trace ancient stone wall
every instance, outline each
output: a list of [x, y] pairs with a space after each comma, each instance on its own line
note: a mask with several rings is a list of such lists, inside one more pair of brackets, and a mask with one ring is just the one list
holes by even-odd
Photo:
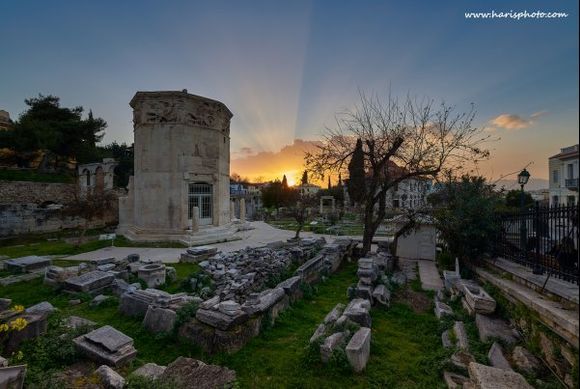
[[[63, 229], [75, 228], [84, 225], [84, 219], [76, 217], [62, 217], [61, 210], [71, 199], [75, 184], [26, 182], [22, 181], [0, 181], [0, 236], [9, 236], [30, 233], [37, 233], [57, 231]], [[103, 219], [92, 222], [89, 227], [93, 228], [117, 223], [117, 210], [115, 206]]]

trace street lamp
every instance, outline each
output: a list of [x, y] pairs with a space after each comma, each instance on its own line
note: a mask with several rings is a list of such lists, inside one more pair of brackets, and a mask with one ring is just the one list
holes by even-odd
[[[518, 182], [521, 188], [520, 197], [521, 220], [520, 231], [520, 247], [522, 248], [524, 255], [524, 260], [527, 261], [527, 233], [525, 207], [525, 196], [524, 187], [527, 183], [530, 177], [530, 173], [524, 168], [518, 175]], [[536, 263], [533, 269], [533, 274], [543, 274], [543, 270], [539, 264], [537, 257]]]

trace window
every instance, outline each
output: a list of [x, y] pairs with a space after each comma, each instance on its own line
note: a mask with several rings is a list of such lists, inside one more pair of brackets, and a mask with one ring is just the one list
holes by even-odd
[[394, 199], [393, 202], [393, 208], [399, 208], [399, 199]]
[[552, 199], [552, 205], [558, 205], [559, 201], [559, 200], [558, 196], [553, 196]]
[[569, 179], [573, 179], [574, 177], [574, 171], [573, 164], [568, 164], [567, 167], [567, 178]]
[[572, 206], [576, 204], [576, 200], [575, 196], [571, 195], [569, 196], [567, 196], [567, 205]]
[[188, 216], [191, 220], [193, 216], [193, 208], [198, 206], [199, 212], [199, 216], [200, 222], [209, 221], [212, 217], [212, 187], [210, 184], [202, 183], [190, 183], [189, 187]]
[[559, 172], [558, 170], [554, 170], [552, 173], [552, 179], [554, 183], [559, 183]]

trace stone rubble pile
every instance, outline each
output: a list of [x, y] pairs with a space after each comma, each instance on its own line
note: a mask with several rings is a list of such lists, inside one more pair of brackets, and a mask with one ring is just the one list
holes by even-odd
[[190, 296], [185, 293], [181, 293], [171, 294], [161, 290], [150, 288], [144, 290], [129, 288], [121, 295], [119, 306], [119, 311], [124, 315], [136, 317], [144, 317], [143, 322], [144, 327], [148, 330], [155, 333], [164, 332], [168, 333], [173, 330], [177, 316], [177, 311], [186, 305], [194, 301], [194, 297]]
[[248, 248], [230, 253], [219, 253], [199, 263], [205, 274], [209, 276], [212, 281], [215, 295], [219, 296], [221, 300], [233, 300], [239, 303], [243, 303], [249, 294], [263, 290], [268, 283], [284, 274], [292, 264], [299, 264], [312, 257], [325, 243], [324, 238], [318, 239], [302, 239], [299, 245], [283, 244], [277, 248], [268, 247]]
[[388, 253], [380, 250], [378, 253], [362, 258], [358, 259], [358, 266], [357, 275], [359, 280], [356, 286], [350, 286], [347, 292], [350, 298], [360, 298], [368, 300], [372, 305], [376, 303], [387, 307], [390, 305], [391, 293], [389, 288], [390, 282], [386, 273], [392, 273], [394, 266], [394, 258]]
[[520, 335], [507, 321], [494, 314], [496, 307], [496, 302], [475, 280], [466, 280], [461, 278], [457, 261], [455, 271], [443, 271], [445, 290], [438, 292], [435, 298], [435, 313], [438, 318], [454, 316], [453, 310], [446, 304], [446, 300], [456, 301], [460, 299], [463, 307], [470, 316], [475, 316], [475, 323], [478, 330], [480, 341], [485, 342], [498, 339], [503, 345], [493, 341], [487, 356], [490, 366], [480, 365], [470, 353], [468, 337], [463, 322], [455, 321], [453, 327], [443, 332], [442, 341], [444, 347], [456, 349], [450, 361], [455, 367], [467, 372], [468, 376], [455, 373], [444, 372], [444, 378], [449, 388], [469, 387], [478, 388], [506, 387], [515, 388], [531, 388], [522, 375], [514, 371], [513, 365], [520, 371], [528, 373], [541, 368], [539, 361], [527, 350], [520, 346], [515, 346], [510, 354], [506, 355], [502, 345], [510, 348], [519, 341]]
[[348, 305], [338, 304], [326, 315], [323, 321], [316, 329], [310, 340], [311, 345], [319, 345], [320, 358], [323, 363], [328, 363], [331, 359], [333, 353], [340, 349], [344, 351], [350, 364], [354, 371], [359, 372], [364, 371], [370, 355], [371, 325], [371, 320], [370, 313], [371, 305], [369, 301], [365, 299], [353, 299]]
[[[178, 333], [199, 345], [208, 353], [237, 351], [251, 339], [259, 334], [263, 326], [272, 325], [279, 314], [293, 302], [302, 297], [302, 284], [315, 282], [336, 270], [343, 259], [350, 256], [354, 245], [350, 239], [341, 239], [326, 245], [324, 239], [307, 238], [297, 242], [274, 242], [266, 247], [242, 250], [234, 253], [217, 255], [199, 264], [214, 283], [216, 294], [200, 303], [194, 319], [181, 327]], [[288, 271], [291, 265], [300, 265], [293, 276], [279, 282], [272, 289], [266, 286]]]

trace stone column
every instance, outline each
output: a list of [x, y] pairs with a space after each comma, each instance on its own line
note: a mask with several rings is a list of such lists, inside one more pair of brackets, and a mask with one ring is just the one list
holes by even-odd
[[230, 219], [232, 222], [235, 218], [236, 220], [235, 213], [235, 200], [231, 200], [230, 203]]
[[245, 202], [245, 198], [240, 198], [239, 202], [240, 212], [240, 220], [243, 222], [245, 222], [246, 216]]
[[335, 200], [333, 196], [331, 200], [332, 207], [332, 211], [334, 214], [335, 210]]
[[199, 208], [197, 207], [193, 207], [192, 212], [193, 213], [191, 221], [190, 228], [192, 232], [197, 232], [199, 229]]

